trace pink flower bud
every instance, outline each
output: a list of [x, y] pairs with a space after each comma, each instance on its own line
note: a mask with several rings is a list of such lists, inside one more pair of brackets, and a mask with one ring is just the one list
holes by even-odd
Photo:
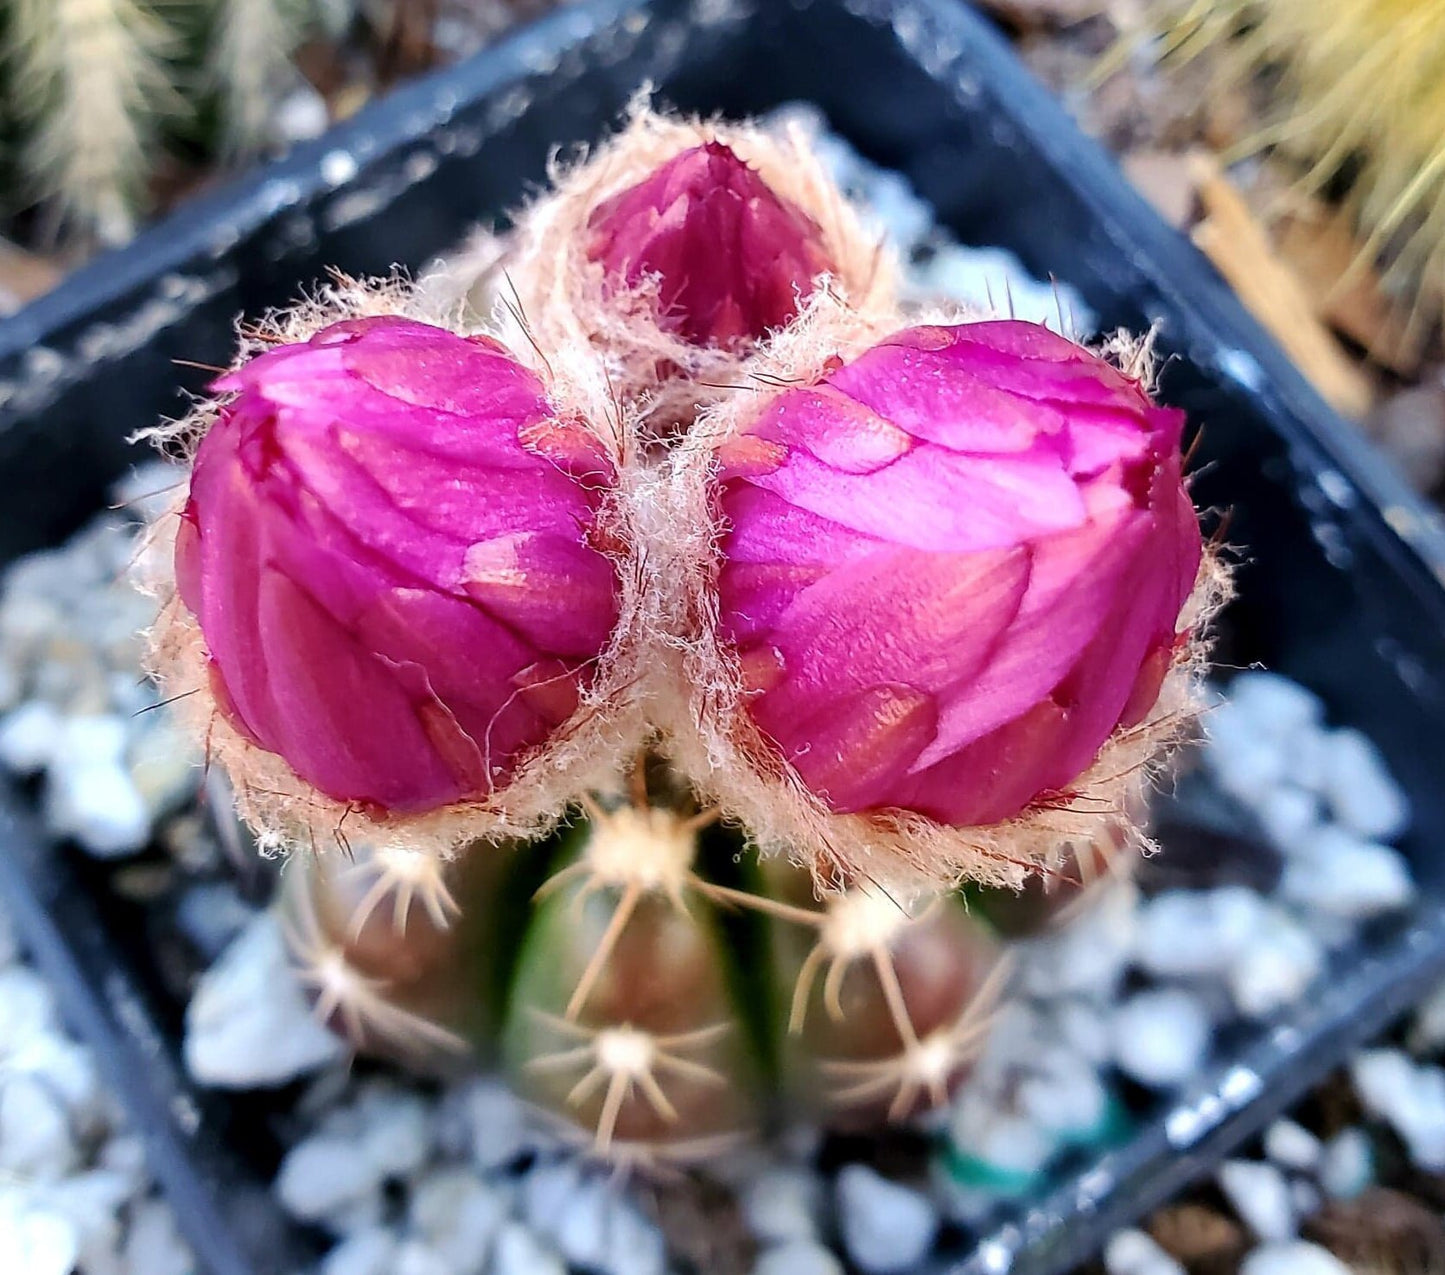
[[728, 524], [720, 582], [723, 630], [740, 654], [753, 719], [784, 753], [810, 789], [838, 813], [900, 807], [955, 825], [996, 823], [1067, 787], [1089, 766], [1112, 731], [1148, 715], [1176, 648], [1176, 622], [1194, 584], [1202, 550], [1197, 518], [1181, 480], [1182, 413], [1154, 406], [1134, 381], [1090, 352], [1032, 323], [1005, 321], [904, 330], [825, 376], [818, 385], [782, 392], [723, 453], [720, 500]]
[[303, 343], [275, 348], [216, 381], [213, 388], [232, 395], [199, 446], [174, 556], [181, 598], [196, 616], [209, 653], [216, 701], [235, 727], [329, 797], [388, 812], [416, 812], [487, 793], [507, 779], [522, 751], [540, 743], [573, 711], [586, 669], [608, 640], [617, 615], [615, 571], [586, 537], [611, 468], [582, 430], [554, 419], [539, 379], [488, 337], [465, 337], [395, 316], [337, 322]]
[[724, 144], [711, 142], [681, 152], [642, 181], [598, 206], [588, 219], [588, 257], [604, 265], [609, 287], [618, 291], [638, 288], [649, 276], [657, 278], [656, 304], [658, 324], [692, 344], [725, 347], [761, 337], [791, 320], [829, 264], [818, 226], [804, 212], [776, 195], [757, 173]]

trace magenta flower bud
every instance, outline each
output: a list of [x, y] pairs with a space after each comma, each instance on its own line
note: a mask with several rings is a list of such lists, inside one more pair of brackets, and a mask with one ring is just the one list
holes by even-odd
[[543, 742], [573, 712], [586, 671], [607, 642], [617, 616], [615, 569], [587, 538], [612, 468], [582, 429], [554, 419], [539, 378], [488, 337], [465, 337], [396, 316], [336, 322], [303, 343], [274, 348], [216, 381], [213, 389], [232, 395], [200, 444], [174, 554], [180, 596], [197, 618], [211, 660], [211, 680], [220, 709], [239, 731], [326, 795], [379, 812], [417, 812], [488, 793], [507, 779], [523, 752]]
[[588, 219], [588, 257], [604, 266], [609, 289], [620, 292], [637, 288], [650, 276], [656, 279], [657, 323], [692, 344], [725, 347], [760, 338], [791, 320], [829, 264], [818, 225], [802, 211], [773, 192], [760, 176], [725, 144], [712, 141], [679, 153], [641, 182], [600, 204]]
[[1198, 521], [1181, 479], [1181, 412], [1155, 407], [1136, 383], [1097, 356], [1037, 325], [1002, 321], [903, 330], [809, 387], [783, 391], [723, 453], [720, 503], [727, 525], [720, 589], [723, 632], [740, 654], [752, 717], [818, 797], [840, 814], [901, 807], [953, 825], [995, 824], [1070, 788], [1114, 731], [1148, 715], [1177, 648], [1177, 619], [1194, 586], [1202, 551]]

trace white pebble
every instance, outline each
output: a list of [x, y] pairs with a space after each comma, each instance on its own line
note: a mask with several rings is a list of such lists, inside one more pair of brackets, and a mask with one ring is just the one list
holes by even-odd
[[24, 683], [20, 673], [16, 669], [4, 650], [0, 650], [0, 714], [6, 714], [19, 705], [24, 696]]
[[1298, 1001], [1315, 982], [1323, 968], [1324, 954], [1319, 944], [1306, 929], [1281, 909], [1271, 908], [1251, 943], [1239, 951], [1226, 974], [1226, 981], [1232, 1001], [1239, 1012], [1247, 1018], [1260, 1019]]
[[1403, 791], [1392, 777], [1382, 755], [1373, 742], [1357, 730], [1347, 728], [1332, 732], [1328, 739], [1325, 774], [1325, 790], [1332, 808], [1340, 822], [1363, 838], [1390, 841], [1405, 833], [1410, 821], [1409, 803]]
[[1061, 930], [1019, 946], [1023, 956], [1020, 973], [1025, 992], [1043, 998], [1052, 998], [1070, 995], [1102, 999], [1112, 998], [1124, 973], [1135, 940], [1137, 889], [1128, 881], [1118, 881], [1100, 891], [1094, 905]]
[[1356, 1126], [1348, 1126], [1341, 1130], [1325, 1144], [1319, 1172], [1320, 1183], [1326, 1194], [1335, 1199], [1350, 1200], [1358, 1196], [1373, 1183], [1375, 1177], [1373, 1148], [1368, 1133]]
[[433, 1129], [430, 1105], [419, 1095], [387, 1086], [366, 1090], [357, 1103], [358, 1115], [362, 1122], [361, 1149], [382, 1177], [404, 1177], [417, 1171], [427, 1160], [433, 1148]]
[[446, 1258], [423, 1242], [415, 1239], [407, 1239], [397, 1249], [392, 1275], [455, 1275], [453, 1268]]
[[157, 1198], [140, 1202], [133, 1207], [125, 1247], [125, 1257], [131, 1271], [139, 1275], [194, 1275], [196, 1269], [193, 1256], [178, 1231], [174, 1214], [166, 1203]]
[[435, 1171], [422, 1178], [414, 1187], [409, 1204], [409, 1215], [416, 1232], [448, 1262], [455, 1275], [480, 1275], [485, 1268], [496, 1236], [508, 1214], [507, 1203], [503, 1197], [468, 1170], [449, 1168]]
[[1391, 1049], [1364, 1050], [1351, 1061], [1350, 1068], [1352, 1081], [1366, 1110], [1389, 1123], [1405, 1143], [1412, 1159], [1418, 1167], [1431, 1172], [1445, 1171], [1445, 1071], [1436, 1066], [1416, 1065], [1404, 1053]]
[[0, 1185], [0, 1270], [7, 1275], [70, 1275], [79, 1254], [79, 1242], [74, 1227], [67, 1219], [52, 1211], [28, 1206], [19, 1192], [8, 1192]]
[[836, 1185], [838, 1220], [844, 1244], [851, 1261], [869, 1275], [905, 1270], [919, 1264], [931, 1249], [941, 1220], [932, 1201], [923, 1193], [885, 1179], [864, 1164], [848, 1164], [839, 1172]]
[[58, 1026], [53, 995], [44, 980], [32, 970], [22, 965], [14, 965], [0, 970], [0, 1061], [5, 1059], [36, 1036], [55, 1033]]
[[344, 1057], [342, 1042], [318, 1024], [289, 965], [279, 926], [271, 913], [259, 913], [200, 981], [186, 1011], [184, 1054], [189, 1073], [201, 1084], [231, 1088], [253, 1088], [279, 1085]]
[[1227, 700], [1204, 717], [1207, 740], [1202, 756], [1205, 764], [1222, 790], [1256, 809], [1269, 793], [1286, 777], [1289, 753], [1287, 743], [1253, 717], [1246, 706]]
[[1138, 992], [1117, 1008], [1111, 1021], [1117, 1065], [1129, 1076], [1150, 1087], [1165, 1088], [1179, 1085], [1198, 1072], [1210, 1048], [1211, 1026], [1198, 999], [1181, 990], [1163, 989]]
[[282, 1204], [293, 1216], [306, 1221], [317, 1221], [354, 1202], [366, 1200], [378, 1192], [383, 1176], [353, 1141], [319, 1134], [307, 1138], [293, 1146], [283, 1159], [274, 1188]]
[[795, 1240], [812, 1241], [818, 1236], [817, 1220], [822, 1208], [822, 1185], [815, 1174], [804, 1168], [772, 1167], [752, 1177], [740, 1191], [740, 1204], [743, 1217], [753, 1235], [763, 1244], [777, 1244]]
[[1103, 1260], [1108, 1275], [1184, 1275], [1184, 1268], [1146, 1233], [1134, 1228], [1114, 1232], [1105, 1246]]
[[75, 764], [87, 763], [104, 764], [118, 763], [125, 753], [127, 738], [126, 724], [113, 715], [77, 715], [65, 719], [57, 742], [56, 763]]
[[480, 1077], [469, 1083], [457, 1098], [465, 1113], [464, 1126], [468, 1135], [466, 1147], [475, 1166], [485, 1173], [502, 1168], [536, 1145], [538, 1138], [518, 1097], [503, 1083], [491, 1077]]
[[19, 958], [19, 940], [14, 928], [13, 923], [4, 911], [0, 909], [0, 970], [3, 970]]
[[99, 1169], [112, 1173], [127, 1183], [131, 1194], [139, 1194], [148, 1188], [151, 1182], [144, 1141], [138, 1134], [120, 1134], [110, 1138], [99, 1153], [97, 1164]]
[[56, 758], [49, 771], [45, 805], [47, 823], [56, 836], [73, 837], [86, 851], [100, 858], [122, 857], [142, 850], [150, 839], [151, 821], [146, 805], [126, 771], [115, 761], [76, 759], [63, 755]]
[[1230, 701], [1263, 732], [1280, 739], [1295, 739], [1299, 733], [1319, 728], [1325, 717], [1323, 703], [1313, 692], [1280, 674], [1265, 671], [1251, 670], [1239, 674], [1229, 684], [1227, 693]]
[[521, 1223], [513, 1221], [505, 1224], [497, 1236], [490, 1275], [568, 1275], [562, 1259], [544, 1246], [534, 1233]]
[[23, 1074], [0, 1078], [0, 1176], [11, 1174], [19, 1177], [49, 1181], [59, 1179], [77, 1167], [81, 1153], [74, 1142], [65, 1108], [47, 1084], [33, 1076]]
[[843, 1267], [831, 1251], [816, 1242], [796, 1239], [766, 1248], [760, 1253], [752, 1269], [752, 1275], [844, 1275]]
[[1319, 1187], [1307, 1179], [1297, 1178], [1289, 1183], [1292, 1208], [1297, 1218], [1303, 1219], [1312, 1217], [1323, 1207], [1324, 1197]]
[[1091, 309], [1071, 290], [1035, 280], [1011, 251], [995, 247], [981, 248], [950, 243], [939, 247], [932, 256], [910, 270], [906, 278], [907, 290], [913, 298], [946, 297], [986, 314], [1008, 315], [1059, 330], [1061, 309], [1067, 327], [1084, 333], [1092, 329], [1095, 319]]
[[1143, 969], [1161, 978], [1209, 975], [1223, 972], [1251, 942], [1260, 927], [1264, 904], [1256, 893], [1240, 886], [1198, 891], [1172, 890], [1159, 894], [1142, 908], [1136, 940], [1136, 959]]
[[162, 721], [151, 725], [133, 739], [127, 751], [127, 769], [132, 782], [153, 822], [173, 813], [193, 797], [201, 781], [200, 757], [190, 737], [168, 722]]
[[1018, 1086], [1017, 1101], [1020, 1111], [1063, 1143], [1090, 1143], [1098, 1137], [1105, 1126], [1109, 1112], [1108, 1095], [1093, 1065], [1069, 1049], [1052, 1046], [1038, 1056]]
[[1287, 855], [1306, 851], [1321, 822], [1321, 803], [1316, 795], [1292, 784], [1282, 784], [1272, 790], [1261, 800], [1256, 810], [1260, 823], [1272, 844]]
[[84, 1046], [60, 1034], [35, 1034], [12, 1051], [6, 1062], [6, 1069], [14, 1075], [23, 1074], [32, 1076], [61, 1101], [73, 1130], [82, 1138], [98, 1132], [107, 1114], [107, 1103], [92, 1055]]
[[1341, 828], [1332, 826], [1319, 830], [1307, 854], [1294, 857], [1286, 865], [1279, 889], [1284, 898], [1296, 904], [1338, 919], [1359, 920], [1395, 911], [1409, 905], [1416, 893], [1408, 864], [1399, 852], [1388, 846], [1362, 840]]
[[1239, 1269], [1239, 1275], [1351, 1275], [1351, 1269], [1323, 1247], [1303, 1241], [1262, 1245], [1246, 1256]]
[[1294, 1121], [1287, 1119], [1278, 1119], [1266, 1129], [1263, 1140], [1264, 1152], [1269, 1159], [1281, 1168], [1294, 1172], [1313, 1173], [1319, 1168], [1323, 1154], [1323, 1145], [1315, 1135]]
[[77, 1265], [88, 1275], [99, 1275], [108, 1262], [114, 1266], [121, 1233], [121, 1209], [136, 1194], [133, 1181], [124, 1174], [104, 1169], [95, 1169], [70, 1176], [48, 1187], [41, 1196], [45, 1207], [67, 1219], [75, 1229], [80, 1251]]
[[1445, 1047], [1445, 982], [1441, 982], [1416, 1009], [1410, 1029], [1409, 1040], [1411, 1049], [1417, 1053], [1434, 1053]]
[[1054, 1013], [1058, 1034], [1062, 1041], [1094, 1065], [1105, 1063], [1111, 1056], [1112, 1045], [1108, 1023], [1095, 1006], [1082, 1001], [1066, 1000], [1055, 1006]]
[[529, 1225], [553, 1241], [569, 1264], [593, 1268], [608, 1275], [662, 1275], [667, 1262], [662, 1234], [610, 1181], [584, 1173], [574, 1161], [538, 1165], [527, 1175], [522, 1188], [522, 1212]]
[[1029, 1179], [1043, 1170], [1059, 1148], [1059, 1140], [1021, 1113], [1006, 1106], [984, 1084], [968, 1084], [959, 1092], [949, 1123], [949, 1140], [957, 1152], [988, 1167], [991, 1172], [1020, 1181]]
[[1301, 733], [1291, 740], [1286, 769], [1286, 777], [1291, 784], [1317, 796], [1324, 796], [1328, 783], [1329, 731], [1320, 729]]
[[571, 1203], [582, 1191], [585, 1179], [581, 1168], [573, 1159], [559, 1161], [538, 1163], [523, 1178], [520, 1199], [521, 1212], [524, 1220], [541, 1235], [552, 1236]]
[[308, 86], [299, 86], [286, 95], [275, 108], [272, 118], [272, 127], [279, 142], [290, 143], [307, 140], [319, 136], [328, 126], [329, 118], [325, 100], [316, 90]]
[[50, 765], [61, 735], [63, 720], [56, 708], [46, 701], [31, 700], [0, 719], [0, 762], [16, 774], [27, 775], [38, 773]]
[[1219, 1167], [1216, 1177], [1221, 1189], [1240, 1218], [1263, 1242], [1291, 1239], [1296, 1234], [1296, 1220], [1287, 1180], [1275, 1166], [1264, 1162], [1243, 1160], [1227, 1160]]
[[320, 1264], [319, 1275], [394, 1275], [399, 1241], [392, 1231], [379, 1227], [373, 1227], [350, 1234], [330, 1250]]

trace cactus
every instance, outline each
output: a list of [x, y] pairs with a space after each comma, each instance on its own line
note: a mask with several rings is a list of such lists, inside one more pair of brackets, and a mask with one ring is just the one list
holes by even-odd
[[1268, 71], [1272, 77], [1271, 115], [1243, 149], [1277, 148], [1298, 166], [1300, 187], [1311, 193], [1343, 182], [1346, 203], [1363, 233], [1362, 255], [1389, 258], [1389, 280], [1419, 296], [1415, 320], [1427, 319], [1429, 307], [1445, 306], [1445, 103], [1445, 5], [1438, 0], [1336, 0], [1325, 6], [1305, 0], [1189, 0], [1159, 7], [1163, 52], [1177, 59], [1213, 52], [1220, 81], [1239, 86]]
[[[155, 533], [174, 540], [151, 641], [153, 669], [223, 767], [263, 846], [293, 849], [277, 901], [300, 975], [323, 1017], [358, 1047], [428, 1070], [496, 1064], [537, 1108], [606, 1160], [651, 1168], [699, 1161], [798, 1112], [843, 1130], [907, 1121], [945, 1102], [980, 1052], [1010, 984], [1005, 933], [1034, 932], [1076, 907], [1148, 841], [1138, 820], [1152, 767], [1195, 710], [1203, 628], [1222, 588], [1181, 480], [1180, 414], [1153, 405], [1138, 377], [1035, 325], [902, 311], [891, 261], [794, 136], [663, 119], [641, 107], [629, 128], [522, 213], [507, 240], [478, 239], [444, 277], [413, 286], [336, 283], [310, 304], [267, 320], [192, 418], [157, 434], [194, 449], [190, 489]], [[464, 315], [491, 292], [497, 305], [485, 322]]]
[[[359, 23], [378, 42], [407, 15], [415, 25], [422, 7], [405, 0], [242, 0], [0, 0], [0, 172], [13, 196], [0, 209], [6, 218], [36, 207], [42, 240], [75, 253], [127, 241], [155, 208], [153, 185], [167, 161], [234, 164], [250, 159], [274, 144], [270, 132], [277, 97], [301, 80], [291, 56], [312, 35], [347, 40]], [[498, 10], [503, 19], [518, 19], [539, 9], [518, 0]], [[423, 55], [436, 55], [428, 41]]]

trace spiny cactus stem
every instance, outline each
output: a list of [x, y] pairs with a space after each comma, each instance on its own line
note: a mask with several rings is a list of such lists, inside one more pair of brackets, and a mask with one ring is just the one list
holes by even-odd
[[[692, 870], [699, 830], [718, 817], [712, 809], [685, 816], [667, 808], [629, 803], [609, 810], [591, 797], [584, 797], [582, 803], [593, 824], [582, 858], [553, 876], [535, 893], [538, 900], [579, 877], [587, 878], [573, 901], [578, 907], [595, 891], [609, 887], [621, 893], [613, 913], [566, 1006], [566, 1019], [576, 1021], [639, 902], [646, 894], [663, 893], [680, 912], [687, 912], [685, 890], [703, 886]], [[645, 792], [634, 792], [634, 800], [646, 801]]]
[[445, 880], [446, 864], [431, 854], [403, 847], [385, 847], [375, 850], [366, 862], [353, 864], [346, 870], [348, 875], [375, 876], [374, 880], [357, 906], [350, 924], [352, 942], [357, 941], [373, 912], [389, 894], [393, 894], [393, 926], [398, 934], [404, 934], [413, 902], [419, 901], [437, 929], [445, 930], [463, 913]]
[[719, 1023], [686, 1033], [658, 1036], [626, 1024], [600, 1029], [589, 1028], [532, 1007], [529, 1013], [562, 1036], [583, 1040], [582, 1044], [531, 1059], [524, 1066], [534, 1073], [550, 1073], [582, 1067], [586, 1070], [567, 1095], [567, 1105], [577, 1108], [605, 1084], [606, 1091], [593, 1142], [598, 1154], [610, 1154], [617, 1120], [626, 1099], [638, 1088], [660, 1118], [674, 1124], [680, 1116], [659, 1082], [656, 1073], [670, 1071], [704, 1083], [724, 1085], [727, 1079], [712, 1068], [682, 1056], [677, 1051], [700, 1048], [715, 1042], [729, 1030], [729, 1024]]
[[315, 995], [313, 1011], [323, 1026], [338, 1016], [346, 1037], [353, 1047], [362, 1048], [370, 1038], [410, 1051], [431, 1046], [458, 1053], [467, 1051], [467, 1042], [446, 1028], [394, 1005], [386, 998], [387, 980], [367, 977], [351, 965], [343, 949], [325, 936], [318, 919], [312, 885], [307, 881], [300, 892], [295, 916], [282, 920], [283, 936], [291, 952], [301, 984]]
[[1006, 957], [1000, 960], [956, 1021], [920, 1040], [915, 1036], [900, 1053], [888, 1058], [865, 1061], [825, 1059], [818, 1064], [825, 1079], [839, 1083], [829, 1096], [836, 1105], [844, 1107], [881, 1097], [893, 1086], [897, 1087], [888, 1109], [889, 1120], [901, 1120], [925, 1091], [935, 1108], [946, 1103], [950, 1074], [978, 1054], [997, 1016], [997, 1003], [1012, 971], [1012, 961]]

